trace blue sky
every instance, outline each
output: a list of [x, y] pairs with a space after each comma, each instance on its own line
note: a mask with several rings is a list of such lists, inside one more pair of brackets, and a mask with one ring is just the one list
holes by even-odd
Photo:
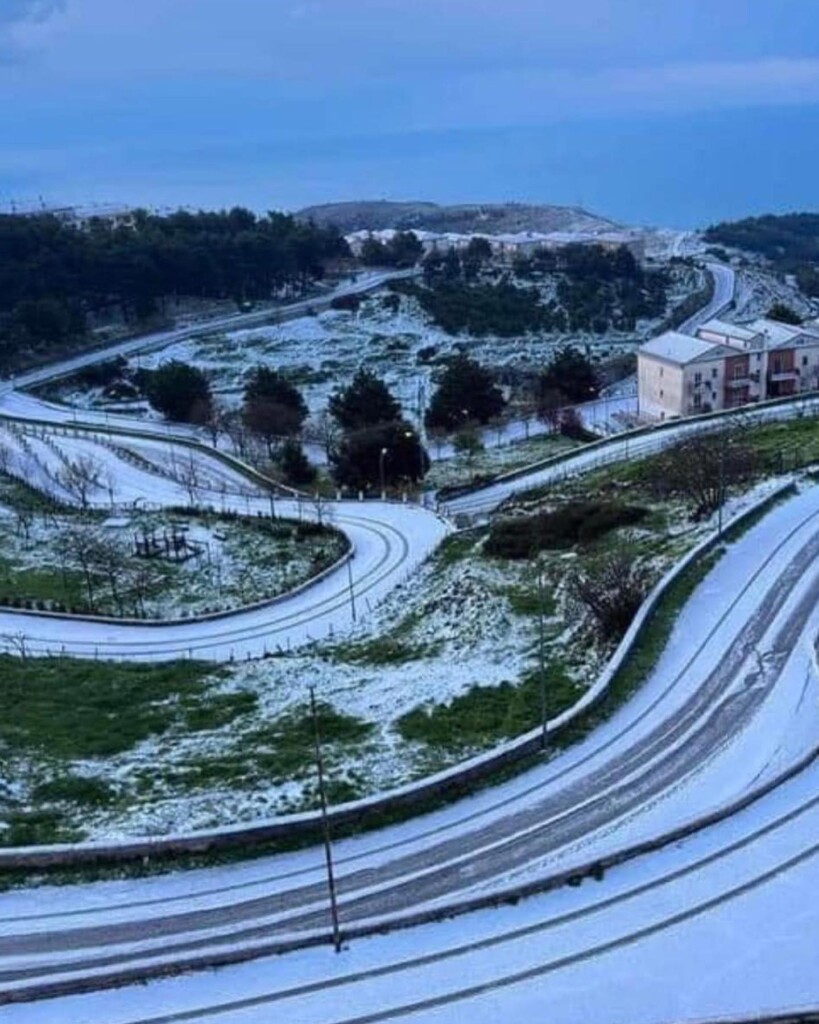
[[151, 204], [285, 208], [345, 198], [422, 198], [440, 201], [512, 200], [580, 204], [623, 221], [689, 226], [766, 210], [819, 209], [819, 2], [813, 0], [372, 0], [0, 0], [0, 204], [43, 195], [49, 202], [108, 201]]

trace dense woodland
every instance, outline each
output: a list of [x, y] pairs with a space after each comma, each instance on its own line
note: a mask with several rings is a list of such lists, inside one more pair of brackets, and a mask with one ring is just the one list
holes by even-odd
[[[515, 258], [511, 272], [498, 277], [496, 267], [479, 245], [471, 245], [462, 256], [454, 251], [430, 254], [423, 260], [424, 286], [403, 285], [401, 289], [416, 296], [425, 312], [448, 333], [512, 337], [531, 332], [592, 332], [601, 334], [610, 330], [633, 331], [639, 318], [661, 317], [666, 312], [668, 276], [662, 271], [645, 271], [626, 247], [610, 251], [594, 245], [569, 245], [558, 250], [540, 249], [530, 257]], [[544, 301], [543, 290], [552, 290], [555, 296]]]
[[86, 342], [89, 322], [114, 315], [134, 324], [158, 313], [170, 298], [230, 299], [239, 303], [268, 298], [287, 288], [301, 289], [322, 276], [326, 260], [350, 254], [345, 241], [335, 229], [297, 223], [292, 217], [274, 212], [261, 217], [237, 207], [229, 212], [177, 212], [164, 217], [137, 210], [131, 223], [118, 226], [101, 218], [81, 227], [51, 215], [28, 216], [0, 215], [0, 372], [7, 372], [27, 361], [70, 350]]
[[711, 227], [705, 233], [706, 240], [715, 244], [740, 249], [760, 255], [771, 261], [782, 272], [794, 274], [802, 291], [811, 296], [819, 296], [819, 214], [799, 213], [778, 216], [769, 215], [732, 222], [721, 223]]

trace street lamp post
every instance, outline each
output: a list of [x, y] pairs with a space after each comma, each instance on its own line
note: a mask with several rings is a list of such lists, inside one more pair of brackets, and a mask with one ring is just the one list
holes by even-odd
[[418, 450], [418, 480], [419, 494], [423, 489], [424, 465], [424, 451], [420, 433], [416, 434], [413, 430], [406, 430], [403, 435], [409, 440], [417, 440]]
[[385, 475], [385, 465], [384, 467], [385, 458], [388, 452], [388, 448], [384, 447], [380, 449], [379, 458], [379, 472], [381, 491], [381, 496], [382, 500], [386, 498]]

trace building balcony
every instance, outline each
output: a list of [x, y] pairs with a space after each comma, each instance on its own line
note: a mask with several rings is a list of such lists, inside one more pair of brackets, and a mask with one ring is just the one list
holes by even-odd
[[799, 375], [798, 369], [794, 369], [788, 370], [784, 370], [776, 372], [769, 372], [768, 376], [768, 380], [774, 382], [794, 381], [798, 379]]
[[727, 388], [739, 388], [750, 387], [753, 379], [749, 376], [742, 377], [738, 377], [724, 380], [724, 386]]

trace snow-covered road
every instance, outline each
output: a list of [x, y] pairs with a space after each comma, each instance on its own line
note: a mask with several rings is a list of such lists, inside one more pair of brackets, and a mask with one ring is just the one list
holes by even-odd
[[819, 902], [806, 897], [819, 883], [818, 805], [819, 770], [814, 769], [781, 789], [772, 800], [737, 815], [731, 822], [617, 870], [600, 883], [590, 880], [527, 901], [383, 937], [354, 940], [337, 956], [326, 947], [141, 986], [9, 1008], [13, 1024], [175, 1024], [201, 1022], [220, 1024], [268, 1024], [272, 1020], [312, 1024], [371, 1024], [378, 1021], [421, 1021], [427, 1024], [477, 1024], [544, 1019], [560, 1024], [627, 1022], [631, 1024], [679, 1024], [725, 1016], [763, 1020], [767, 1014], [817, 1005], [814, 936], [819, 925]]
[[324, 519], [346, 532], [354, 551], [350, 561], [296, 594], [219, 618], [168, 624], [102, 621], [6, 610], [0, 611], [0, 649], [31, 654], [56, 653], [123, 660], [159, 660], [177, 657], [193, 657], [221, 661], [258, 657], [340, 634], [412, 572], [435, 549], [450, 529], [437, 514], [414, 505], [386, 502], [288, 500], [277, 498], [204, 450], [153, 440], [38, 429], [4, 433], [2, 440], [11, 454], [11, 469], [65, 500], [68, 496], [61, 475], [67, 462], [90, 459], [101, 472], [99, 484], [90, 490], [88, 504], [98, 508], [179, 506], [194, 502], [244, 514], [277, 515], [297, 519]]
[[377, 288], [390, 280], [413, 276], [414, 271], [368, 271], [341, 283], [332, 291], [282, 306], [212, 318], [201, 322], [151, 334], [141, 335], [92, 351], [87, 352], [22, 373], [8, 380], [0, 380], [0, 396], [15, 390], [23, 390], [71, 375], [83, 368], [121, 356], [126, 357], [139, 353], [162, 348], [179, 341], [220, 330], [245, 328], [271, 321], [279, 321], [301, 317], [313, 311], [327, 308], [334, 298], [363, 293]]
[[[336, 844], [342, 927], [377, 929], [388, 919], [535, 879], [609, 853], [732, 801], [804, 756], [819, 740], [815, 659], [810, 644], [819, 625], [819, 488], [811, 488], [778, 508], [735, 543], [687, 604], [658, 665], [637, 696], [585, 740], [524, 776], [422, 819]], [[72, 998], [58, 1005], [75, 1022], [149, 1021], [182, 1011], [191, 1020], [222, 1019], [230, 1021], [266, 1022], [274, 1008], [292, 1020], [340, 1021], [423, 1014], [422, 1019], [452, 1021], [496, 1011], [510, 1012], [524, 996], [552, 1009], [536, 979], [553, 977], [558, 988], [598, 977], [599, 963], [640, 942], [648, 962], [667, 972], [676, 935], [693, 926], [718, 940], [735, 911], [778, 892], [779, 879], [793, 862], [814, 872], [819, 773], [815, 765], [736, 816], [650, 856], [607, 870], [605, 877], [534, 898], [518, 909], [480, 913], [386, 938], [353, 941], [351, 951], [335, 959], [323, 951], [303, 951], [275, 961], [159, 983], [137, 991]], [[0, 931], [0, 996], [36, 985], [103, 984], [107, 975], [131, 971], [135, 976], [208, 957], [240, 958], [294, 935], [325, 934], [327, 914], [320, 852], [311, 849], [270, 860], [135, 882], [98, 883], [50, 894], [49, 889], [7, 894]], [[759, 931], [746, 930], [735, 935], [737, 959], [759, 955]], [[45, 1021], [54, 1004], [14, 1009], [21, 1022]], [[771, 985], [765, 994], [778, 1003], [804, 990]], [[692, 996], [690, 1004], [702, 1017], [713, 1005]], [[553, 1015], [556, 1020], [576, 1020], [574, 1004]]]
[[654, 453], [696, 432], [717, 430], [733, 421], [737, 424], [761, 423], [816, 415], [819, 410], [819, 398], [814, 396], [796, 400], [790, 404], [747, 406], [725, 417], [688, 419], [652, 432], [628, 433], [607, 440], [604, 445], [580, 449], [576, 455], [557, 457], [539, 468], [522, 470], [487, 485], [446, 500], [442, 503], [442, 511], [448, 515], [466, 514], [478, 517], [485, 516], [514, 495], [626, 459], [637, 458]]
[[710, 302], [678, 327], [679, 332], [693, 334], [702, 323], [718, 316], [728, 308], [734, 299], [736, 286], [736, 274], [731, 267], [721, 263], [712, 262], [705, 264], [711, 275], [714, 283], [714, 292]]

